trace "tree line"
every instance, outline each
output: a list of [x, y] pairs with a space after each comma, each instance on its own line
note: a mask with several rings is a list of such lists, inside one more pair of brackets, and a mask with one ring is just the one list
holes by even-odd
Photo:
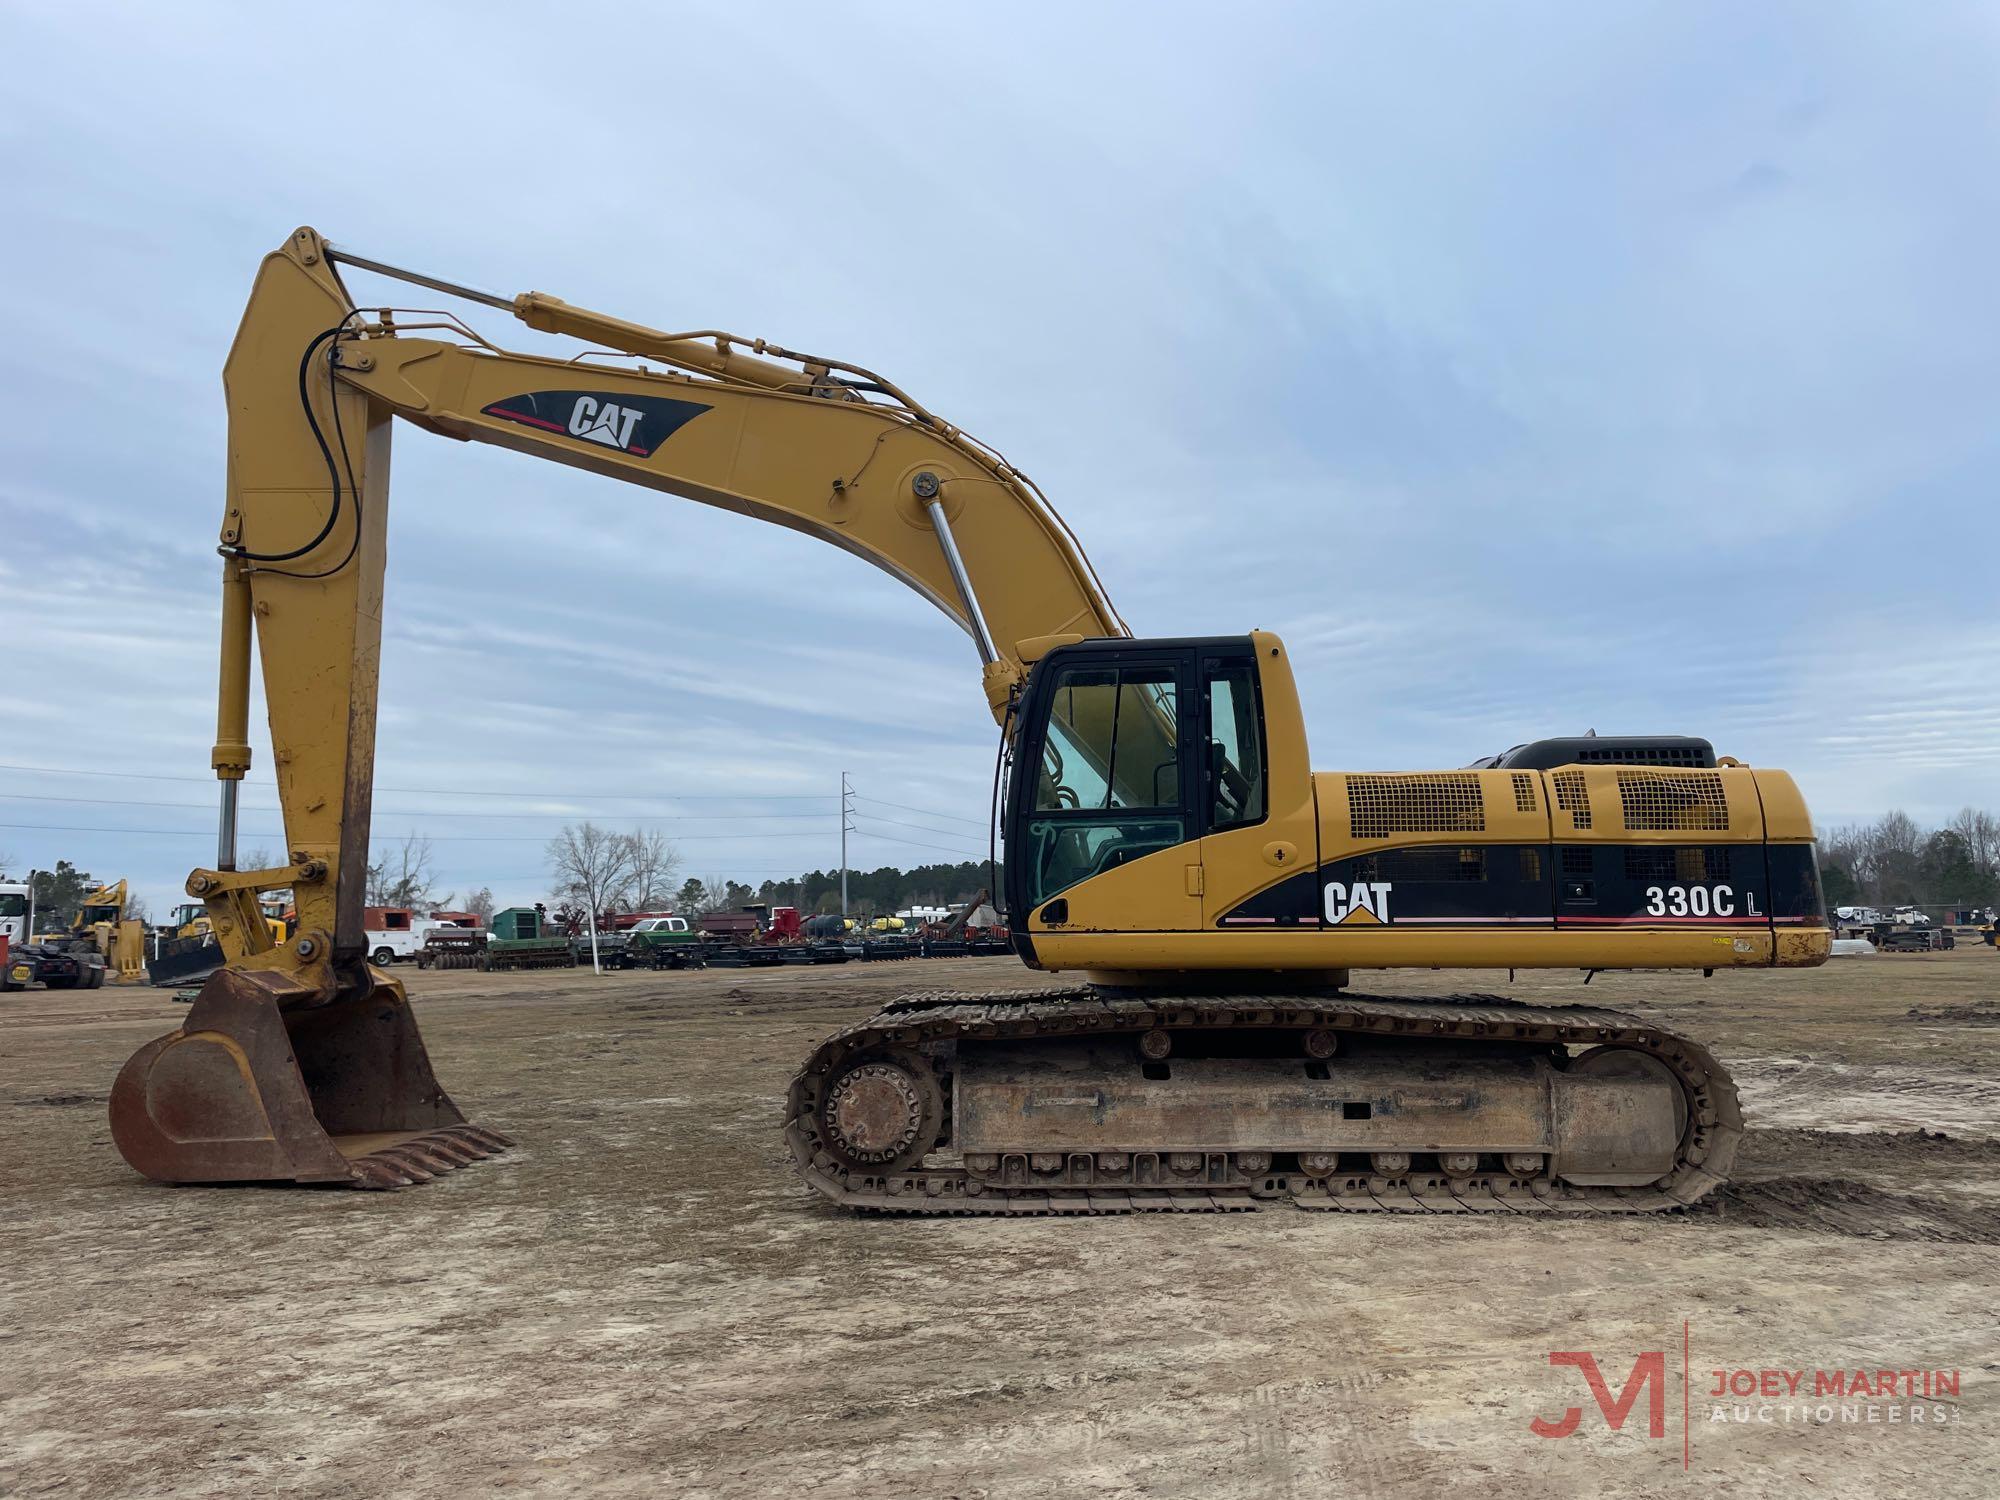
[[1817, 843], [1823, 891], [1828, 906], [1866, 905], [1886, 911], [1900, 905], [1979, 908], [2000, 902], [2000, 816], [1968, 807], [1940, 827], [1927, 829], [1901, 811], [1892, 811], [1870, 823], [1846, 825], [1823, 832]]

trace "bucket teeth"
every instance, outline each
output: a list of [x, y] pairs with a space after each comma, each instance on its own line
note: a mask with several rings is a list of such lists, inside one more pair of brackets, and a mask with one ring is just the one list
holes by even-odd
[[352, 1186], [367, 1188], [393, 1188], [426, 1182], [500, 1152], [512, 1143], [496, 1132], [468, 1125], [458, 1125], [429, 1131], [352, 1160]]
[[411, 1179], [400, 1170], [377, 1158], [361, 1158], [352, 1163], [354, 1174], [349, 1183], [354, 1187], [365, 1189], [390, 1190], [411, 1185]]

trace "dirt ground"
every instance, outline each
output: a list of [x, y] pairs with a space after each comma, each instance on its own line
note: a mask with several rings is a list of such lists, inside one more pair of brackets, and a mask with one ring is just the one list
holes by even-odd
[[[1985, 948], [1835, 961], [1819, 971], [1699, 976], [1453, 976], [1453, 987], [1631, 1007], [1705, 1038], [1738, 1076], [1752, 1128], [1734, 1186], [1702, 1212], [1642, 1222], [1304, 1213], [915, 1221], [852, 1216], [821, 1203], [792, 1177], [777, 1126], [789, 1074], [819, 1036], [907, 989], [1007, 989], [1047, 984], [1009, 960], [941, 960], [809, 970], [556, 976], [406, 973], [439, 1074], [469, 1114], [520, 1142], [508, 1155], [405, 1192], [163, 1188], [134, 1177], [111, 1148], [103, 1103], [121, 1060], [185, 1011], [157, 990], [8, 995], [0, 1022], [0, 1495], [76, 1495], [1139, 1496], [1774, 1494], [1947, 1497], [2000, 1495], [2000, 954]], [[1955, 1399], [1709, 1399], [1718, 1370], [1848, 1371], [1959, 1370]], [[1575, 1368], [1551, 1366], [1551, 1351], [1591, 1351], [1614, 1397], [1642, 1354], [1661, 1353], [1663, 1433], [1649, 1436], [1649, 1386], [1614, 1433]], [[1438, 993], [1443, 975], [1366, 976], [1376, 993]], [[1540, 1438], [1528, 1424], [1581, 1411], [1573, 1437]]]

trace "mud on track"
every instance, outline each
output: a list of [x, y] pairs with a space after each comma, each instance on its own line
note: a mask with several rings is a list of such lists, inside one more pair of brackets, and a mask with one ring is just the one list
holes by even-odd
[[[2000, 954], [1983, 947], [1776, 974], [1599, 976], [1369, 975], [1371, 991], [1481, 988], [1543, 1003], [1613, 1004], [1651, 1014], [1706, 1041], [1738, 1076], [1751, 1128], [1733, 1186], [1694, 1213], [1638, 1223], [1299, 1214], [980, 1222], [862, 1219], [827, 1208], [790, 1176], [776, 1117], [790, 1073], [818, 1036], [908, 988], [1028, 989], [1048, 982], [1005, 960], [682, 974], [406, 974], [441, 1077], [473, 1116], [522, 1142], [507, 1156], [406, 1193], [164, 1189], [133, 1178], [109, 1147], [103, 1099], [122, 1058], [182, 1012], [155, 991], [12, 995], [0, 1008], [0, 1495], [625, 1495], [1323, 1495], [1780, 1493], [1951, 1496], [2000, 1494], [2000, 1027], [1980, 1023], [2000, 993]], [[1958, 1368], [1964, 1385], [1944, 1424], [1710, 1421], [1711, 1368]], [[1595, 1350], [1615, 1388], [1640, 1352], [1667, 1350], [1666, 1436], [1646, 1437], [1644, 1401], [1621, 1433], [1609, 1432], [1574, 1372], [1550, 1368], [1549, 1350]], [[1586, 1418], [1573, 1439], [1537, 1439], [1527, 1423], [1580, 1403]], [[1691, 1472], [1682, 1474], [1680, 1347], [1689, 1327]]]

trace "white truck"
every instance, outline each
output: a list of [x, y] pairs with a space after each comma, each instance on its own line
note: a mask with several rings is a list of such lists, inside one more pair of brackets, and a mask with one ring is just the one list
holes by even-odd
[[423, 947], [423, 931], [434, 924], [428, 921], [419, 924], [412, 909], [370, 906], [364, 909], [364, 927], [370, 963], [385, 967], [399, 960], [414, 960]]
[[26, 883], [0, 882], [0, 937], [6, 938], [10, 947], [18, 949], [30, 940], [30, 888]]

